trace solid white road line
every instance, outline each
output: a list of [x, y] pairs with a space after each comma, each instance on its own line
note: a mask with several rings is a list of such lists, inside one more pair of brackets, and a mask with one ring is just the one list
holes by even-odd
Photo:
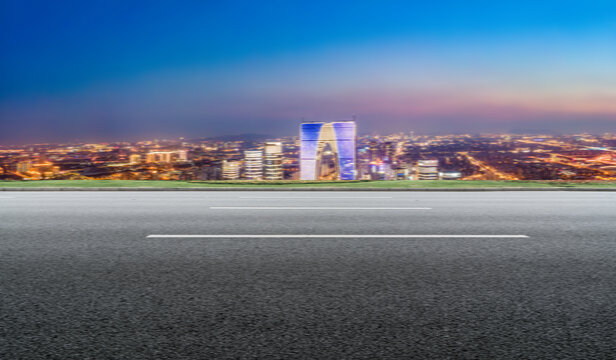
[[206, 235], [166, 235], [154, 234], [152, 235], [148, 235], [147, 238], [528, 238], [528, 235], [433, 235], [367, 235], [363, 234], [357, 235], [342, 235], [338, 234], [328, 235], [305, 235], [296, 234], [288, 235], [280, 235], [276, 234], [270, 235], [265, 234], [243, 235], [226, 234]]
[[266, 207], [244, 206], [232, 206], [230, 207], [210, 207], [210, 209], [215, 210], [429, 210], [432, 208], [422, 207]]
[[268, 197], [262, 196], [264, 197], [252, 196], [241, 196], [238, 198], [247, 199], [274, 199], [278, 200], [289, 199], [308, 199], [306, 200], [315, 199], [370, 199], [389, 199], [394, 198], [390, 196], [388, 197], [305, 197], [307, 196], [299, 197], [294, 196], [282, 197]]

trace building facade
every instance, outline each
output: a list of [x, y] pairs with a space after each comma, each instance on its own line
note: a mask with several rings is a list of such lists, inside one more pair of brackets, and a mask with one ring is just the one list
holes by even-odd
[[282, 143], [278, 142], [266, 142], [264, 149], [264, 180], [283, 180], [283, 169], [282, 164], [283, 160]]
[[129, 160], [130, 164], [138, 164], [140, 163], [142, 158], [140, 154], [132, 154], [129, 156]]
[[169, 163], [175, 161], [187, 161], [187, 150], [178, 150], [176, 151], [152, 151], [146, 154], [146, 163]]
[[438, 160], [419, 160], [417, 163], [417, 180], [439, 180], [438, 164]]
[[262, 151], [256, 150], [248, 150], [244, 152], [244, 178], [251, 180], [263, 180], [263, 155]]
[[235, 180], [239, 179], [240, 169], [240, 162], [238, 161], [233, 161], [223, 160], [222, 165], [222, 178], [225, 180]]
[[[356, 175], [355, 160], [356, 162], [356, 125], [354, 121], [341, 121], [328, 123], [320, 122], [302, 123], [300, 126], [300, 139], [301, 143], [300, 158], [300, 176], [301, 180], [318, 180], [328, 178], [339, 180], [354, 180]], [[325, 174], [326, 167], [324, 161], [327, 157], [333, 164], [330, 174]]]

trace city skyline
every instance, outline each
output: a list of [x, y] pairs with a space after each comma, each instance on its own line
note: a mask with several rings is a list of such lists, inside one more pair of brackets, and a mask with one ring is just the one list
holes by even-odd
[[[595, 181], [616, 180], [616, 133], [597, 136], [586, 134], [562, 136], [535, 136], [510, 134], [490, 135], [419, 135], [413, 132], [384, 135], [356, 135], [353, 122], [335, 122], [331, 123], [302, 123], [302, 134], [278, 139], [233, 139], [203, 140], [177, 139], [128, 142], [61, 144], [36, 144], [13, 147], [0, 146], [0, 179], [9, 180], [175, 180], [201, 181], [224, 180], [285, 182], [290, 180], [323, 181], [354, 180], [359, 181], [382, 180], [532, 180]], [[339, 136], [333, 136], [333, 124], [342, 125], [338, 130]]]
[[447, 2], [437, 4], [359, 1], [350, 6], [323, 2], [226, 4], [203, 2], [187, 4], [136, 2], [129, 4], [111, 1], [94, 4], [81, 2], [2, 1], [0, 77], [0, 144], [77, 140], [96, 141], [165, 137], [214, 136], [243, 133], [269, 134], [279, 136], [294, 134], [297, 121], [328, 121], [356, 116], [364, 133], [414, 130], [429, 134], [499, 132], [599, 133], [616, 129], [616, 10], [616, 4], [608, 1], [585, 3], [577, 1]]

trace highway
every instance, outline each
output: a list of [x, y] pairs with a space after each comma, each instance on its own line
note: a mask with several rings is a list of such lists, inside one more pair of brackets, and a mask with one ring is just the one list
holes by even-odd
[[611, 359], [616, 353], [616, 192], [334, 192], [262, 191], [170, 192], [8, 192], [0, 192], [0, 359], [23, 359], [423, 359]]

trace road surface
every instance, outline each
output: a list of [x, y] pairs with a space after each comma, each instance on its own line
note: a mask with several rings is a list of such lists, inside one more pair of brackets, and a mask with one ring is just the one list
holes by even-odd
[[0, 359], [199, 359], [232, 358], [396, 359], [405, 358], [531, 359], [546, 358], [609, 359], [616, 355], [616, 192], [237, 192], [2, 192], [0, 198]]

